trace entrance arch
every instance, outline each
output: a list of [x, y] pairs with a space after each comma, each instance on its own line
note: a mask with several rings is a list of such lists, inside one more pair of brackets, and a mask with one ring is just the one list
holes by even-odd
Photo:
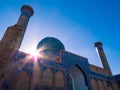
[[76, 66], [75, 66], [71, 68], [70, 71], [70, 76], [72, 81], [72, 85], [73, 89], [71, 90], [88, 90], [86, 78], [84, 72], [83, 73], [81, 69], [80, 71], [80, 68]]

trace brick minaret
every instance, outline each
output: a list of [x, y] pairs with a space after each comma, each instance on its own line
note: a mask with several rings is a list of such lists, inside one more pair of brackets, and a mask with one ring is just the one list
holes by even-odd
[[21, 14], [18, 20], [17, 25], [22, 26], [23, 26], [24, 30], [24, 32], [26, 28], [29, 20], [31, 16], [32, 16], [34, 12], [32, 8], [30, 6], [26, 5], [22, 6], [21, 10]]
[[8, 28], [5, 33], [1, 41], [0, 42], [0, 62], [4, 62], [11, 61], [11, 59], [13, 56], [14, 52], [20, 48], [22, 40], [23, 40], [24, 34], [26, 30], [27, 25], [30, 18], [33, 14], [34, 13], [33, 9], [29, 6], [27, 5], [23, 5], [25, 6], [22, 6], [21, 10], [21, 14], [18, 20], [17, 24], [13, 25], [15, 26], [8, 27]]
[[106, 57], [104, 51], [102, 47], [102, 42], [97, 42], [93, 45], [95, 46], [98, 53], [98, 55], [100, 59], [104, 69], [105, 69], [110, 73], [108, 74], [112, 75], [112, 73], [109, 65]]
[[[15, 26], [8, 27], [1, 41], [0, 42], [0, 87], [3, 82], [6, 83], [4, 82], [9, 81], [13, 78], [10, 78], [11, 74], [12, 76], [12, 71], [14, 71], [15, 67], [16, 67], [13, 58], [15, 51], [19, 49], [21, 45], [21, 43], [23, 39], [24, 35], [28, 22], [30, 18], [33, 14], [33, 10], [30, 6], [26, 5], [22, 6], [21, 10], [21, 14], [18, 20], [17, 24], [13, 25]], [[14, 18], [13, 16], [12, 18]]]

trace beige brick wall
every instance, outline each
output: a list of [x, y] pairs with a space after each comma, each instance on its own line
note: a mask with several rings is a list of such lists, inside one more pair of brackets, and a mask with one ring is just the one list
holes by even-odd
[[103, 68], [93, 65], [90, 64], [90, 67], [91, 71], [102, 74], [110, 76], [109, 72]]
[[120, 90], [118, 86], [118, 83], [115, 81], [108, 81], [104, 79], [99, 79], [91, 78], [91, 84], [92, 90]]
[[113, 80], [112, 85], [114, 89], [115, 90], [120, 90], [118, 86], [118, 83], [114, 81]]

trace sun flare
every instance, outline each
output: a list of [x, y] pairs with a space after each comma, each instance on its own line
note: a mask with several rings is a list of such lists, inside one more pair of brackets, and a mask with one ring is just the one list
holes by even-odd
[[33, 51], [29, 54], [32, 56], [39, 56], [40, 55], [38, 51], [36, 50], [34, 51]]
[[41, 56], [40, 55], [39, 51], [33, 48], [31, 48], [27, 50], [27, 54], [28, 52], [30, 54], [30, 58], [33, 58], [33, 56], [36, 61], [38, 59], [36, 58]]

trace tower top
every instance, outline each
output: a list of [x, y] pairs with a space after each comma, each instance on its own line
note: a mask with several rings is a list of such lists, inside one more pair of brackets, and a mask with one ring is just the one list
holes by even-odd
[[95, 47], [102, 46], [103, 45], [102, 42], [99, 41], [95, 43], [94, 46]]
[[30, 18], [34, 13], [34, 11], [32, 7], [28, 5], [23, 5], [21, 8], [21, 14], [18, 20], [17, 25], [23, 26], [24, 28], [25, 29], [26, 29], [28, 22]]
[[29, 11], [31, 17], [34, 13], [34, 11], [32, 7], [28, 5], [23, 5], [21, 8], [21, 12], [28, 11]]

